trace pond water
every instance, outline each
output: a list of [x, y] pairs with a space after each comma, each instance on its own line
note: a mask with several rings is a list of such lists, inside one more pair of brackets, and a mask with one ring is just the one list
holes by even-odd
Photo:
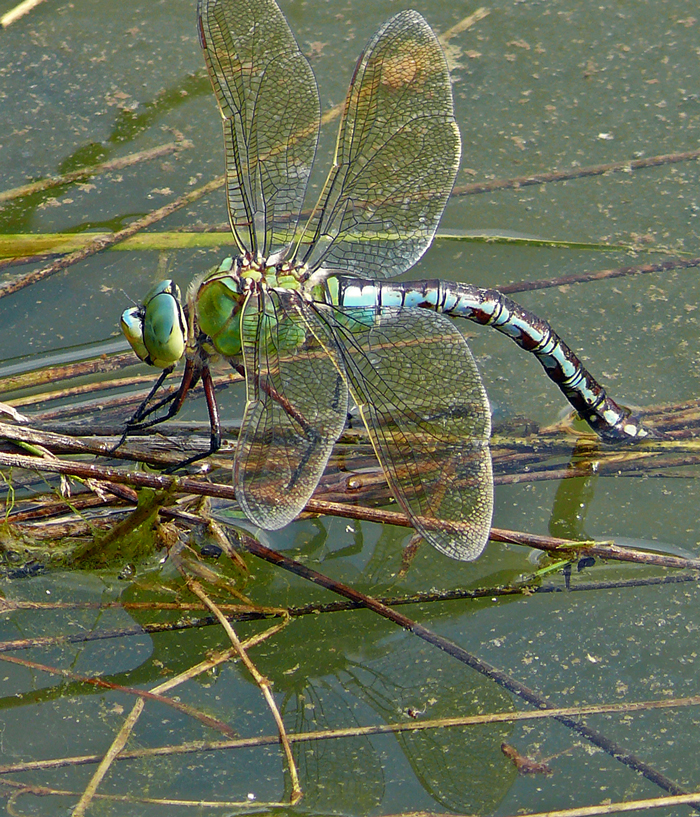
[[[440, 231], [565, 242], [558, 246], [438, 239], [405, 280], [435, 277], [493, 287], [700, 255], [698, 161], [661, 161], [646, 169], [619, 171], [614, 164], [697, 150], [700, 133], [700, 16], [693, 2], [500, 2], [446, 44], [463, 147], [457, 186], [569, 170], [571, 179], [451, 197]], [[192, 1], [75, 0], [43, 4], [0, 34], [0, 175], [3, 190], [184, 138], [193, 144], [179, 153], [1, 205], [1, 234], [113, 231], [223, 172], [219, 117], [203, 66]], [[661, 796], [664, 790], [552, 719], [329, 740], [295, 747], [305, 798], [284, 813], [388, 814], [413, 811], [502, 815]], [[563, 707], [695, 696], [700, 615], [695, 581], [454, 601], [403, 608], [410, 616]], [[250, 654], [270, 681], [291, 732], [524, 710], [529, 707], [486, 677], [365, 610], [301, 617]], [[566, 284], [512, 295], [551, 323], [617, 400], [640, 409], [692, 400], [699, 393], [697, 271], [690, 269]], [[514, 480], [496, 486], [495, 526], [532, 533], [585, 537], [700, 557], [697, 469], [680, 460], [646, 472], [609, 468], [575, 480]], [[167, 272], [183, 287], [227, 253], [222, 248], [106, 252], [0, 300], [0, 376], [83, 347], [99, 352], [118, 340], [118, 315]], [[372, 596], [505, 585], [537, 568], [528, 548], [491, 543], [476, 563], [457, 563], [423, 547], [405, 575], [400, 573], [406, 529], [320, 517], [262, 536], [268, 545]], [[0, 764], [104, 752], [133, 703], [123, 692], [96, 689], [25, 666], [4, 664], [0, 673]], [[6, 599], [40, 604], [40, 609], [13, 609], [0, 620], [1, 641], [136, 627], [155, 619], [137, 607], [92, 608], [86, 603], [172, 600], [173, 566], [149, 562], [128, 579], [115, 572], [59, 572], [1, 582]], [[289, 796], [289, 782], [278, 746], [123, 761], [112, 767], [100, 793], [198, 801], [246, 801], [248, 812]], [[130, 687], [148, 689], [227, 644], [214, 626], [4, 652]], [[280, 4], [318, 79], [324, 112], [342, 101], [356, 58], [379, 24], [405, 6], [398, 2], [293, 0]], [[539, 427], [558, 421], [567, 404], [534, 361], [497, 333], [470, 325], [465, 330], [483, 377], [497, 425], [525, 417]], [[695, 707], [590, 716], [587, 723], [689, 792], [700, 790]], [[178, 689], [179, 700], [227, 722], [243, 737], [276, 733], [259, 691], [238, 664], [229, 664]], [[184, 713], [149, 702], [128, 749], [221, 738]], [[247, 592], [257, 603], [284, 607], [331, 599], [304, 581], [251, 559]], [[222, 189], [172, 215], [153, 230], [193, 229], [226, 221]], [[7, 780], [80, 792], [94, 769], [89, 765], [6, 773]], [[659, 569], [600, 561], [571, 577], [571, 583], [649, 580], [666, 574]], [[438, 34], [477, 11], [469, 3], [412, 2]], [[176, 813], [168, 805], [104, 799], [90, 813], [115, 815]], [[522, 776], [500, 750], [503, 741], [552, 766], [554, 775]], [[25, 814], [67, 814], [75, 799], [68, 796], [20, 800]], [[337, 120], [325, 128], [313, 183], [320, 184], [331, 157]], [[228, 392], [222, 404], [227, 424], [241, 419], [243, 386]], [[187, 404], [186, 418], [207, 419], [202, 400]], [[611, 164], [608, 172], [575, 178], [575, 169]], [[562, 592], [565, 580], [558, 572], [544, 581]], [[565, 467], [571, 451], [559, 452], [551, 464]], [[670, 806], [656, 813], [685, 814], [688, 807]], [[241, 636], [262, 625], [240, 624]], [[69, 610], [45, 602], [74, 603]]]

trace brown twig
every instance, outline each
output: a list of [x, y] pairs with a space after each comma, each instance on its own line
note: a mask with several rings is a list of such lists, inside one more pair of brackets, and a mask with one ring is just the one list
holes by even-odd
[[186, 206], [223, 185], [224, 181], [223, 177], [219, 177], [164, 206], [135, 221], [127, 227], [109, 236], [101, 236], [90, 242], [83, 248], [59, 259], [47, 266], [0, 284], [0, 298], [10, 295], [47, 277], [59, 271], [75, 264], [122, 241], [126, 238], [165, 218], [182, 207]]
[[[484, 661], [448, 639], [433, 632], [422, 625], [374, 599], [311, 569], [306, 566], [262, 545], [247, 534], [239, 534], [240, 542], [246, 551], [266, 561], [346, 598], [360, 602], [368, 609], [396, 624], [455, 658], [537, 708], [543, 710], [557, 708], [551, 701], [502, 671]], [[665, 791], [675, 795], [688, 794], [681, 786], [608, 737], [582, 723], [579, 719], [568, 716], [558, 715], [555, 719], [630, 768], [638, 772]]]
[[603, 175], [614, 172], [628, 172], [654, 167], [691, 161], [700, 158], [700, 150], [684, 151], [631, 160], [627, 160], [584, 167], [573, 168], [570, 170], [545, 172], [510, 178], [455, 186], [451, 194], [459, 196], [472, 195], [508, 189], [517, 189], [529, 186]]
[[[115, 468], [73, 461], [40, 458], [14, 454], [0, 453], [0, 467], [19, 468], [74, 476], [128, 485], [135, 488], [153, 488], [157, 490], [175, 491], [236, 501], [235, 492], [232, 486], [197, 479], [150, 473], [127, 471]], [[693, 559], [655, 554], [611, 544], [591, 542], [579, 542], [566, 539], [493, 528], [489, 537], [494, 541], [526, 546], [561, 555], [574, 553], [578, 556], [589, 555], [604, 559], [611, 559], [679, 569], [700, 569], [700, 559]], [[305, 508], [309, 512], [346, 518], [386, 523], [406, 527], [411, 527], [410, 521], [405, 515], [395, 512], [311, 499]], [[0, 437], [5, 436], [8, 428], [10, 437], [21, 428], [0, 424]]]
[[[408, 733], [438, 729], [459, 728], [507, 723], [524, 723], [561, 717], [582, 717], [601, 714], [626, 715], [637, 712], [700, 706], [700, 695], [685, 698], [640, 701], [618, 704], [605, 704], [564, 707], [558, 709], [485, 713], [476, 715], [428, 719], [413, 719], [405, 721], [323, 730], [315, 730], [287, 734], [291, 744], [298, 744], [319, 741], [391, 734]], [[135, 749], [122, 752], [119, 756], [119, 760], [139, 759], [192, 753], [272, 746], [279, 743], [279, 735], [263, 735], [214, 741], [188, 741], [181, 744]], [[6, 774], [92, 764], [100, 761], [100, 754], [85, 755], [16, 762], [0, 766], [0, 774]], [[228, 652], [233, 656], [233, 649]]]
[[24, 266], [39, 263], [43, 263], [53, 258], [59, 257], [61, 253], [55, 252], [47, 253], [42, 253], [29, 255], [25, 255], [18, 257], [0, 258], [0, 271], [11, 267], [20, 266]]
[[[388, 606], [395, 606], [522, 595], [531, 595], [547, 593], [582, 592], [693, 582], [698, 583], [697, 573], [657, 577], [577, 583], [567, 585], [539, 585], [525, 584], [468, 589], [457, 589], [429, 592], [422, 592], [396, 597], [379, 597], [378, 601]], [[107, 630], [97, 630], [66, 635], [19, 639], [0, 642], [0, 654], [22, 650], [53, 647], [69, 644], [201, 628], [216, 624], [216, 620], [210, 616], [186, 619], [182, 618], [172, 622], [151, 623]], [[143, 603], [115, 602], [110, 604], [13, 602], [2, 601], [0, 612], [8, 612], [14, 609], [104, 609], [113, 606], [126, 610], [139, 609], [185, 612], [197, 612], [203, 609], [200, 605], [189, 605], [185, 603]], [[347, 600], [324, 603], [313, 603], [285, 608], [283, 615], [291, 618], [328, 613], [345, 612], [365, 608], [362, 602]], [[240, 605], [221, 605], [220, 608], [230, 620], [239, 621], [268, 620], [275, 614], [268, 611], [240, 611]]]
[[569, 285], [575, 283], [582, 283], [659, 272], [664, 272], [676, 269], [691, 269], [700, 266], [700, 257], [689, 259], [672, 259], [662, 262], [634, 265], [561, 276], [551, 278], [520, 282], [498, 286], [499, 293], [508, 294]]
[[18, 187], [0, 192], [0, 203], [27, 196], [53, 188], [81, 181], [96, 175], [123, 169], [133, 165], [161, 158], [174, 152], [194, 147], [190, 140], [179, 140], [91, 166], [87, 166], [56, 177], [47, 178]]
[[223, 628], [248, 671], [260, 689], [272, 714], [278, 729], [279, 739], [282, 745], [290, 775], [291, 787], [290, 801], [293, 806], [302, 799], [302, 792], [295, 763], [285, 727], [280, 713], [271, 691], [270, 681], [262, 675], [249, 657], [246, 650], [229, 621], [214, 602], [208, 596], [200, 584], [185, 573], [183, 574], [189, 588], [215, 616]]
[[[63, 388], [53, 391], [29, 395], [22, 398], [12, 400], [13, 406], [26, 407], [50, 401], [74, 399], [103, 391], [138, 386], [145, 384], [149, 387], [142, 392], [146, 394], [153, 382], [153, 377], [149, 373], [139, 376], [132, 376], [120, 378], [113, 378], [106, 381], [99, 381], [84, 383], [78, 386]], [[107, 408], [111, 407], [109, 400], [101, 401], [101, 406]], [[114, 405], [123, 405], [122, 398], [114, 399]], [[77, 407], [74, 402], [70, 409], [75, 411]]]
[[[55, 383], [67, 379], [94, 374], [103, 374], [119, 370], [135, 364], [133, 352], [122, 353], [95, 358], [59, 366], [51, 366], [5, 377], [0, 380], [0, 394], [39, 386], [49, 383]], [[151, 383], [154, 377], [150, 376]]]
[[154, 701], [175, 709], [201, 722], [206, 726], [222, 733], [230, 738], [237, 737], [237, 733], [227, 724], [202, 712], [191, 706], [167, 697], [156, 692], [133, 688], [114, 683], [98, 677], [86, 676], [67, 670], [5, 654], [0, 654], [0, 660], [22, 666], [52, 675], [58, 675], [76, 682], [137, 697], [146, 700]]
[[[155, 805], [166, 808], [181, 808], [193, 813], [197, 810], [208, 809], [228, 809], [249, 811], [251, 805], [250, 801], [228, 801], [220, 800], [212, 801], [200, 799], [194, 800], [150, 797], [131, 795], [103, 794], [95, 793], [92, 799], [104, 801], [108, 803], [151, 805]], [[8, 797], [7, 811], [10, 817], [24, 817], [12, 808], [22, 795], [31, 794], [40, 797], [58, 796], [63, 797], [78, 797], [80, 793], [73, 790], [31, 784], [5, 779], [1, 779], [0, 784], [16, 790]], [[286, 804], [278, 802], [270, 802], [256, 801], [254, 805], [258, 809], [274, 810], [283, 808]], [[77, 814], [73, 810], [72, 815]]]

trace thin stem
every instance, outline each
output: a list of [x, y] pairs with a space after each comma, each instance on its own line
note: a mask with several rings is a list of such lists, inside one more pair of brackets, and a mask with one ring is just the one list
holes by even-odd
[[[247, 552], [346, 598], [362, 602], [368, 609], [389, 620], [460, 661], [537, 708], [543, 710], [556, 708], [554, 703], [501, 670], [480, 659], [457, 644], [435, 633], [424, 626], [374, 599], [313, 570], [262, 545], [247, 534], [240, 534], [241, 544]], [[603, 750], [621, 763], [638, 772], [665, 791], [675, 795], [688, 794], [681, 786], [605, 735], [582, 723], [580, 719], [560, 715], [554, 717], [561, 724], [572, 730]]]
[[570, 180], [579, 178], [600, 176], [614, 172], [620, 172], [627, 173], [638, 170], [665, 165], [697, 160], [700, 156], [700, 150], [659, 155], [632, 160], [626, 160], [584, 167], [573, 168], [569, 170], [538, 173], [505, 179], [456, 186], [451, 194], [460, 196], [480, 194], [508, 189], [517, 189], [529, 186]]
[[122, 241], [128, 237], [163, 219], [179, 209], [186, 206], [223, 185], [223, 178], [217, 178], [199, 188], [179, 197], [169, 204], [152, 212], [144, 217], [135, 221], [126, 228], [108, 236], [101, 236], [89, 242], [85, 247], [62, 258], [40, 269], [15, 278], [0, 285], [0, 298], [10, 295], [47, 277], [61, 270], [65, 269]]
[[161, 158], [174, 152], [194, 147], [190, 140], [180, 140], [162, 145], [98, 164], [81, 168], [59, 176], [44, 179], [0, 192], [0, 203], [46, 191], [52, 188], [67, 185], [96, 175], [126, 168], [136, 164]]
[[283, 721], [271, 690], [270, 682], [256, 668], [227, 618], [208, 596], [198, 582], [183, 574], [189, 588], [208, 608], [214, 614], [226, 633], [247, 669], [261, 690], [276, 722], [280, 740], [286, 757], [290, 775], [292, 789], [290, 797], [291, 805], [295, 804], [301, 800], [302, 794], [297, 771], [290, 744]]
[[[469, 716], [414, 720], [323, 730], [316, 730], [288, 734], [289, 742], [294, 744], [391, 734], [410, 733], [438, 729], [460, 728], [508, 723], [523, 723], [560, 717], [582, 717], [601, 714], [624, 715], [632, 713], [700, 705], [700, 696], [686, 698], [632, 702], [627, 704], [604, 704], [543, 710], [496, 712]], [[262, 736], [213, 741], [189, 741], [184, 743], [133, 749], [121, 753], [118, 760], [128, 760], [226, 750], [235, 750], [273, 746], [279, 742], [279, 735], [262, 735]], [[0, 775], [99, 763], [101, 755], [88, 755], [70, 756], [0, 765]]]
[[[22, 455], [0, 453], [0, 466], [69, 475], [128, 485], [135, 488], [149, 487], [159, 490], [173, 491], [236, 501], [234, 486], [207, 482], [203, 480], [129, 471], [81, 462], [33, 457]], [[650, 553], [609, 543], [582, 541], [533, 534], [491, 527], [490, 537], [492, 541], [521, 545], [559, 554], [589, 555], [601, 558], [679, 569], [700, 569], [700, 560]], [[386, 523], [411, 528], [410, 520], [401, 513], [310, 499], [305, 508], [309, 512], [360, 520]], [[0, 437], [6, 436], [10, 439], [23, 433], [21, 428], [0, 423]]]

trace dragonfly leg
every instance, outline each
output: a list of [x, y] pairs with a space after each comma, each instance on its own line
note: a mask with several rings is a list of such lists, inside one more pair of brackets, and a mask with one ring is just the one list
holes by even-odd
[[[209, 455], [220, 447], [220, 424], [209, 367], [199, 359], [188, 359], [180, 385], [176, 391], [149, 407], [148, 405], [174, 367], [170, 367], [162, 372], [149, 394], [126, 424], [125, 430], [114, 450], [120, 447], [130, 433], [150, 428], [174, 417], [180, 410], [189, 391], [202, 379], [208, 406], [212, 431], [211, 434], [210, 449], [206, 452], [190, 458], [183, 462], [169, 468], [168, 471], [176, 469]], [[168, 412], [149, 420], [145, 419], [156, 412], [168, 405]]]
[[[196, 386], [200, 378], [200, 372], [188, 360], [180, 385], [176, 391], [168, 395], [154, 405], [146, 409], [148, 402], [153, 396], [164, 379], [162, 375], [147, 398], [134, 415], [127, 423], [127, 432], [146, 429], [172, 418], [178, 413], [182, 406], [185, 398], [189, 391]], [[150, 420], [145, 419], [169, 404], [168, 412]]]
[[146, 418], [155, 413], [173, 401], [179, 393], [179, 389], [167, 395], [153, 405], [149, 406], [150, 402], [159, 390], [168, 374], [172, 373], [173, 367], [171, 367], [162, 373], [149, 393], [132, 417], [126, 424], [128, 428], [140, 427], [140, 425]]
[[[165, 469], [163, 473], [172, 473], [177, 470], [209, 456], [216, 452], [221, 446], [221, 428], [219, 412], [212, 379], [209, 367], [205, 364], [197, 376], [197, 380], [201, 377], [210, 420], [210, 445], [207, 451], [201, 452]], [[185, 391], [178, 403], [173, 415], [179, 411], [187, 392]]]
[[140, 424], [143, 419], [175, 398], [176, 392], [160, 401], [153, 407], [148, 408], [149, 404], [164, 382], [168, 375], [172, 373], [174, 365], [163, 370], [155, 383], [146, 397], [139, 406], [130, 419], [126, 422], [124, 432], [115, 446], [111, 449], [110, 453], [112, 453], [120, 448], [125, 441], [130, 431], [141, 427]]

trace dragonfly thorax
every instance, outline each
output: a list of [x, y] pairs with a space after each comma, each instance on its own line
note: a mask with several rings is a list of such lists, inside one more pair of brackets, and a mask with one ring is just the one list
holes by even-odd
[[273, 258], [252, 260], [248, 254], [239, 259], [238, 275], [242, 281], [255, 282], [260, 287], [250, 287], [251, 291], [261, 290], [266, 288], [278, 288], [301, 291], [304, 280], [309, 275], [305, 264], [296, 264], [290, 261], [277, 262]]
[[306, 267], [289, 262], [271, 263], [265, 259], [253, 257], [249, 252], [235, 258], [227, 258], [201, 281], [194, 297], [194, 306], [198, 330], [208, 337], [217, 352], [230, 360], [241, 356], [241, 311], [249, 299], [263, 296], [270, 290], [302, 291]]

